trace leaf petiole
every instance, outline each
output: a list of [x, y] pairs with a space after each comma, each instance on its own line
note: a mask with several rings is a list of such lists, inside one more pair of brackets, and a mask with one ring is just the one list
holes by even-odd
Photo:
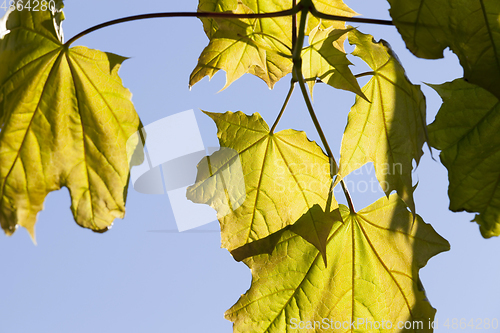
[[295, 82], [292, 78], [288, 93], [283, 105], [270, 131], [270, 133], [273, 133], [286, 108], [289, 101], [292, 95], [295, 86], [296, 80]]
[[373, 71], [368, 71], [370, 72], [365, 72], [357, 74], [354, 75], [355, 78], [358, 78], [366, 76], [374, 75], [377, 74]]
[[[296, 46], [294, 44], [293, 57], [294, 66], [293, 69], [293, 79], [298, 81], [302, 94], [311, 118], [324, 146], [330, 160], [331, 170], [331, 176], [332, 178], [338, 173], [338, 167], [333, 154], [318, 120], [315, 113], [305, 85], [305, 80], [302, 71], [302, 63], [301, 54], [305, 36], [305, 31], [307, 20], [307, 12], [315, 8], [311, 2], [302, 9], [302, 10]], [[350, 194], [342, 178], [341, 184], [350, 209], [353, 214], [355, 211]]]

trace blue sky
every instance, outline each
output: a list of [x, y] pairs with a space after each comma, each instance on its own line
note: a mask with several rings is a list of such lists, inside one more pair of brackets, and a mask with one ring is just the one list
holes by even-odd
[[[130, 188], [125, 219], [115, 221], [113, 228], [105, 234], [97, 234], [78, 227], [72, 218], [68, 191], [64, 189], [48, 196], [36, 227], [38, 245], [34, 246], [25, 230], [18, 230], [14, 236], [0, 240], [0, 250], [4, 258], [0, 281], [3, 286], [0, 296], [0, 333], [49, 332], [231, 332], [232, 324], [223, 318], [223, 313], [250, 287], [251, 273], [244, 264], [235, 262], [226, 250], [220, 248], [220, 238], [215, 221], [198, 229], [206, 232], [190, 233], [165, 232], [177, 228], [167, 196], [141, 194]], [[272, 92], [260, 79], [246, 75], [218, 94], [226, 79], [222, 70], [210, 82], [206, 78], [188, 91], [188, 78], [208, 40], [198, 19], [176, 18], [133, 22], [100, 30], [79, 40], [77, 44], [130, 57], [119, 71], [125, 86], [132, 91], [134, 103], [144, 125], [191, 108], [195, 111], [205, 146], [217, 146], [216, 130], [211, 120], [198, 110], [221, 112], [240, 110], [248, 114], [258, 112], [270, 123], [279, 111], [288, 90], [290, 76], [280, 81]], [[413, 177], [420, 182], [414, 196], [418, 213], [451, 243], [452, 250], [432, 258], [420, 274], [432, 305], [436, 308], [440, 326], [435, 332], [449, 332], [442, 324], [448, 319], [500, 318], [500, 261], [495, 257], [500, 249], [499, 238], [483, 240], [475, 223], [469, 223], [474, 214], [463, 213], [457, 214], [448, 211], [447, 174], [434, 150], [434, 161], [425, 146], [425, 154]], [[88, 0], [66, 3], [64, 30], [66, 39], [91, 26], [111, 19], [142, 13], [164, 11], [196, 11], [197, 0], [169, 1]], [[419, 60], [408, 52], [394, 27], [358, 25], [362, 31], [387, 40], [395, 50], [413, 83], [442, 83], [463, 75], [455, 56], [448, 51], [444, 60]], [[315, 108], [337, 159], [343, 131], [355, 95], [318, 84], [315, 88]], [[277, 130], [292, 128], [306, 131], [308, 138], [320, 141], [297, 89]], [[360, 1], [353, 0], [345, 2], [364, 16], [388, 19], [388, 4], [381, 0]], [[363, 193], [351, 188], [354, 204], [358, 210], [375, 201], [383, 192]], [[440, 104], [440, 98], [432, 89], [423, 85], [428, 103], [427, 121], [432, 122]], [[370, 166], [359, 176], [347, 178], [354, 181], [371, 179], [374, 173]], [[352, 68], [355, 74], [364, 71], [364, 66]]]

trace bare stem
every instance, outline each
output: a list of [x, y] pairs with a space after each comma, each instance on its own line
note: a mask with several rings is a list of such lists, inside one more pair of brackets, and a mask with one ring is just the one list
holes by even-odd
[[292, 79], [291, 81], [289, 90], [287, 96], [281, 109], [270, 131], [270, 133], [274, 133], [274, 131], [280, 120], [284, 112], [291, 97], [294, 90], [295, 84], [296, 82]]
[[90, 33], [100, 29], [114, 25], [132, 21], [157, 18], [182, 17], [191, 17], [228, 18], [240, 19], [245, 18], [268, 18], [289, 16], [297, 13], [301, 8], [300, 4], [288, 10], [269, 13], [261, 13], [239, 14], [223, 12], [173, 12], [155, 13], [136, 15], [113, 20], [96, 25], [79, 33], [70, 39], [64, 44], [67, 48], [78, 39]]
[[343, 179], [340, 182], [345, 196], [349, 206], [351, 213], [356, 213], [352, 200], [352, 199], [348, 190]]
[[356, 79], [357, 78], [358, 78], [366, 76], [374, 75], [377, 74], [373, 71], [368, 71], [370, 72], [365, 72], [354, 75]]
[[132, 21], [157, 18], [182, 17], [195, 17], [199, 18], [203, 17], [212, 18], [232, 18], [236, 19], [251, 18], [267, 18], [293, 16], [292, 25], [292, 43], [297, 40], [297, 25], [296, 14], [303, 9], [301, 2], [305, 2], [308, 9], [305, 13], [309, 12], [316, 17], [328, 20], [333, 20], [351, 22], [384, 25], [394, 25], [393, 21], [387, 20], [364, 18], [359, 18], [331, 15], [319, 12], [313, 5], [309, 4], [309, 0], [303, 0], [296, 4], [297, 0], [293, 0], [293, 7], [287, 10], [268, 13], [260, 13], [238, 14], [226, 12], [170, 12], [143, 14], [126, 17], [105, 22], [84, 30], [73, 37], [66, 42], [64, 46], [68, 47], [78, 39], [90, 33], [100, 29], [114, 25]]
[[[336, 174], [338, 169], [337, 163], [334, 159], [333, 154], [330, 148], [323, 131], [317, 118], [314, 111], [312, 104], [308, 95], [307, 89], [302, 78], [302, 80], [299, 79], [298, 83], [301, 89], [302, 94], [308, 110], [311, 118], [319, 135], [322, 142], [325, 148], [326, 152], [332, 163], [334, 167], [332, 171], [332, 176]], [[297, 68], [293, 68], [296, 72], [295, 75], [300, 78], [302, 74], [301, 72], [298, 72]]]
[[[312, 104], [308, 95], [306, 87], [303, 79], [298, 81], [308, 110], [317, 131], [325, 148], [325, 149], [330, 160], [330, 163], [332, 167], [331, 174], [332, 178], [338, 171], [338, 166], [334, 158], [326, 138], [322, 130], [319, 122], [315, 114]], [[352, 199], [343, 179], [340, 181], [342, 188], [350, 209], [352, 213], [355, 213], [354, 205], [353, 204]], [[295, 73], [295, 77], [301, 77], [303, 73]], [[296, 67], [293, 68], [297, 71]]]
[[[301, 52], [305, 36], [305, 31], [307, 19], [307, 12], [314, 8], [311, 1], [307, 6], [302, 9], [301, 17], [298, 34], [297, 44], [293, 50], [293, 78], [298, 82], [305, 102], [311, 118], [323, 144], [330, 161], [330, 171], [332, 179], [338, 172], [338, 167], [333, 154], [323, 131], [317, 118], [306, 88], [305, 81], [302, 71], [302, 63]], [[350, 208], [351, 212], [355, 212], [351, 197], [343, 180], [341, 180], [342, 187]]]

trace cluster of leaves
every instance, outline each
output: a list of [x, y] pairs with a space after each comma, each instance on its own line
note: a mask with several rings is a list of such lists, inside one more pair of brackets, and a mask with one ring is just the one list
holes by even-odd
[[[294, 318], [312, 325], [304, 328], [317, 332], [333, 328], [321, 320], [328, 317], [335, 322], [355, 322], [360, 318], [381, 322], [424, 321], [424, 331], [433, 331], [428, 324], [435, 312], [427, 301], [419, 283], [418, 271], [432, 256], [449, 248], [449, 244], [416, 214], [411, 174], [413, 161], [419, 163], [423, 144], [429, 140], [425, 118], [425, 99], [419, 87], [410, 82], [396, 56], [385, 41], [375, 42], [372, 38], [339, 21], [319, 21], [310, 14], [303, 33], [309, 36], [309, 45], [294, 44], [291, 17], [238, 20], [220, 19], [202, 20], [210, 41], [191, 76], [191, 85], [223, 68], [227, 72], [225, 88], [244, 73], [251, 73], [263, 79], [270, 88], [285, 75], [293, 71], [294, 80], [307, 82], [311, 94], [318, 79], [334, 87], [357, 93], [356, 102], [351, 110], [342, 143], [336, 185], [347, 175], [366, 163], [373, 162], [379, 182], [387, 196], [356, 214], [353, 207], [338, 206], [329, 187], [319, 181], [335, 166], [329, 148], [320, 160], [315, 143], [299, 139], [300, 133], [289, 130], [274, 134], [258, 115], [247, 116], [241, 113], [208, 114], [217, 123], [220, 145], [237, 150], [242, 163], [248, 197], [240, 207], [220, 216], [222, 244], [238, 260], [243, 260], [252, 270], [252, 286], [226, 314], [226, 318], [234, 322], [234, 332], [283, 332], [291, 330], [290, 324]], [[495, 94], [496, 77], [483, 80], [485, 70], [495, 72], [500, 61], [496, 56], [495, 42], [500, 45], [498, 17], [500, 10], [491, 3], [474, 9], [491, 20], [469, 25], [467, 34], [462, 33], [463, 24], [454, 24], [472, 8], [458, 5], [452, 16], [436, 7], [442, 2], [451, 7], [451, 1], [415, 2], [393, 0], [391, 14], [404, 38], [419, 45], [407, 44], [417, 56], [429, 58], [437, 44], [428, 35], [438, 31], [446, 36], [443, 47], [450, 46], [459, 56], [465, 69], [465, 79], [482, 87], [461, 80], [435, 87], [445, 101], [435, 123], [430, 126], [430, 143], [442, 151], [441, 159], [450, 172], [450, 210], [480, 212], [476, 219], [485, 238], [500, 234], [498, 188], [499, 182], [497, 125], [498, 100], [484, 88]], [[199, 11], [232, 11], [236, 13], [266, 13], [290, 8], [291, 1], [200, 1]], [[229, 162], [214, 154], [210, 157], [212, 165], [210, 172], [200, 169], [197, 183], [188, 190], [188, 198], [198, 203], [206, 203], [217, 209], [205, 196], [210, 183]], [[353, 54], [366, 62], [372, 69], [370, 80], [361, 90], [350, 70], [343, 46], [346, 36], [355, 47]], [[331, 7], [322, 7], [323, 2], [312, 1], [325, 14], [350, 16], [354, 13], [342, 3], [330, 1]], [[481, 47], [465, 45], [479, 30]], [[430, 22], [438, 11], [444, 16], [442, 22]], [[386, 172], [388, 166], [402, 166], [394, 172]], [[300, 62], [294, 56], [300, 47]], [[449, 36], [460, 36], [455, 40], [449, 40]], [[443, 25], [451, 30], [443, 33]]]
[[[427, 301], [419, 283], [418, 271], [432, 256], [449, 248], [448, 243], [418, 217], [408, 211], [415, 212], [411, 174], [413, 159], [418, 163], [426, 137], [425, 100], [420, 88], [409, 82], [401, 65], [385, 41], [378, 42], [342, 22], [320, 21], [310, 14], [306, 24], [300, 24], [298, 34], [309, 35], [309, 45], [295, 44], [292, 33], [293, 17], [252, 19], [204, 19], [204, 28], [210, 40], [191, 76], [191, 85], [223, 68], [227, 74], [226, 87], [243, 74], [250, 73], [260, 77], [271, 87], [281, 78], [299, 67], [291, 81], [307, 82], [311, 93], [316, 82], [320, 80], [336, 88], [352, 91], [358, 95], [350, 115], [342, 144], [338, 173], [330, 173], [338, 168], [329, 151], [328, 156], [302, 132], [289, 130], [273, 133], [258, 113], [248, 116], [240, 112], [219, 114], [207, 113], [216, 123], [220, 145], [235, 150], [241, 160], [247, 195], [242, 205], [230, 212], [219, 213], [222, 243], [237, 260], [243, 260], [253, 271], [252, 287], [226, 314], [226, 318], [233, 321], [235, 332], [284, 332], [292, 329], [290, 325], [293, 318], [311, 323], [328, 317], [334, 322], [355, 322], [359, 318], [377, 321], [387, 320], [393, 323], [415, 320], [427, 322], [433, 319], [435, 311]], [[378, 178], [387, 196], [359, 212], [336, 203], [332, 189], [343, 177], [368, 162], [374, 163]], [[200, 164], [197, 182], [188, 189], [188, 198], [195, 202], [210, 204], [214, 209], [219, 209], [216, 198], [232, 192], [230, 181], [216, 187], [212, 182], [224, 182], [222, 171], [227, 169], [232, 160], [216, 153]], [[232, 10], [236, 13], [249, 13], [278, 11], [290, 8], [291, 1], [236, 1], [230, 6], [227, 1], [215, 2], [201, 0], [199, 10], [222, 11]], [[361, 89], [350, 69], [343, 45], [346, 38], [356, 47], [353, 54], [362, 59], [372, 68], [372, 79]], [[322, 9], [328, 14], [350, 16], [355, 14], [342, 3], [333, 1]], [[386, 171], [386, 165], [402, 165], [394, 175]], [[296, 48], [300, 48], [300, 60], [295, 59]], [[211, 189], [222, 188], [216, 196]], [[334, 175], [338, 181], [332, 184]]]
[[[425, 120], [425, 100], [419, 86], [412, 84], [390, 46], [339, 21], [326, 19], [342, 16], [347, 20], [357, 14], [339, 0], [272, 0], [200, 0], [199, 12], [231, 13], [236, 15], [202, 18], [209, 41], [190, 77], [190, 86], [222, 69], [226, 72], [226, 87], [246, 73], [259, 76], [271, 89], [277, 81], [292, 73], [290, 94], [271, 129], [258, 113], [249, 116], [241, 112], [207, 113], [217, 124], [220, 145], [237, 153], [216, 152], [200, 163], [196, 182], [186, 193], [193, 202], [209, 204], [218, 211], [223, 246], [252, 269], [252, 286], [225, 315], [233, 322], [235, 332], [290, 332], [292, 319], [313, 323], [327, 318], [333, 322], [356, 322], [360, 318], [374, 322], [422, 321], [427, 332], [436, 313], [427, 300], [418, 276], [420, 270], [432, 256], [449, 249], [449, 244], [416, 214], [411, 174], [414, 160], [418, 165], [425, 141], [441, 150], [441, 161], [449, 169], [451, 210], [477, 212], [476, 220], [484, 237], [500, 235], [500, 175], [498, 150], [500, 79], [500, 5], [494, 1], [464, 0], [458, 6], [455, 0], [390, 0], [392, 18], [411, 51], [419, 57], [438, 58], [448, 46], [458, 55], [464, 68], [464, 78], [435, 87], [445, 102], [428, 132]], [[138, 142], [127, 141], [142, 125], [117, 73], [124, 57], [62, 42], [62, 4], [59, 0], [54, 11], [32, 12], [26, 10], [9, 12], [0, 23], [0, 225], [10, 235], [19, 224], [34, 234], [35, 221], [47, 194], [64, 186], [70, 189], [74, 217], [78, 224], [96, 231], [106, 231], [116, 217], [124, 216], [130, 166], [141, 162], [141, 156], [131, 154]], [[317, 81], [357, 94], [343, 137], [339, 162], [335, 161], [314, 113], [309, 97]], [[373, 162], [378, 180], [386, 195], [357, 213], [346, 190], [349, 207], [338, 204], [333, 194], [334, 186], [343, 186], [343, 178], [367, 162]], [[301, 132], [292, 129], [273, 133], [297, 82], [327, 152]], [[232, 200], [230, 164], [240, 158], [246, 189], [240, 206], [220, 205]], [[369, 82], [360, 88], [342, 44], [347, 40], [356, 47], [352, 54], [366, 62], [371, 69]], [[293, 9], [293, 15], [270, 15]], [[401, 165], [389, 173], [386, 166]], [[315, 326], [314, 331], [330, 330]]]

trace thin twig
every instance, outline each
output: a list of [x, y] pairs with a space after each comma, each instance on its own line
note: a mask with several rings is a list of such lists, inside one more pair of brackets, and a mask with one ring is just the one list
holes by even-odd
[[294, 90], [295, 84], [296, 82], [292, 79], [291, 81], [289, 90], [287, 96], [281, 109], [270, 131], [271, 134], [275, 132], [274, 131], [285, 110], [290, 99]]
[[297, 13], [301, 8], [300, 4], [288, 10], [269, 13], [259, 13], [239, 14], [224, 12], [173, 12], [155, 13], [136, 15], [113, 20], [96, 25], [79, 33], [70, 39], [65, 44], [66, 48], [78, 39], [90, 33], [100, 29], [114, 25], [132, 21], [157, 18], [182, 17], [191, 17], [228, 18], [240, 19], [247, 18], [247, 19], [254, 18], [268, 18], [289, 16]]
[[[308, 95], [307, 89], [304, 83], [304, 79], [298, 81], [303, 97], [310, 115], [316, 129], [325, 148], [326, 152], [328, 156], [332, 161], [334, 166], [333, 175], [337, 174], [338, 166], [333, 156], [333, 154], [330, 148], [323, 131], [317, 118], [314, 111], [312, 104]], [[296, 77], [300, 77], [302, 74], [298, 68], [294, 68]]]
[[[334, 158], [326, 138], [323, 132], [319, 122], [315, 114], [312, 104], [308, 95], [306, 85], [305, 87], [304, 80], [299, 80], [299, 85], [306, 104], [308, 110], [317, 131], [320, 136], [322, 142], [325, 149], [330, 160], [331, 165], [335, 167], [331, 169], [332, 177], [338, 172], [338, 166]], [[350, 209], [352, 213], [355, 213], [354, 205], [353, 204], [352, 199], [343, 179], [340, 181], [342, 188]], [[296, 71], [295, 76], [298, 77], [302, 76], [302, 73], [297, 73]], [[299, 69], [293, 68], [297, 71]]]

